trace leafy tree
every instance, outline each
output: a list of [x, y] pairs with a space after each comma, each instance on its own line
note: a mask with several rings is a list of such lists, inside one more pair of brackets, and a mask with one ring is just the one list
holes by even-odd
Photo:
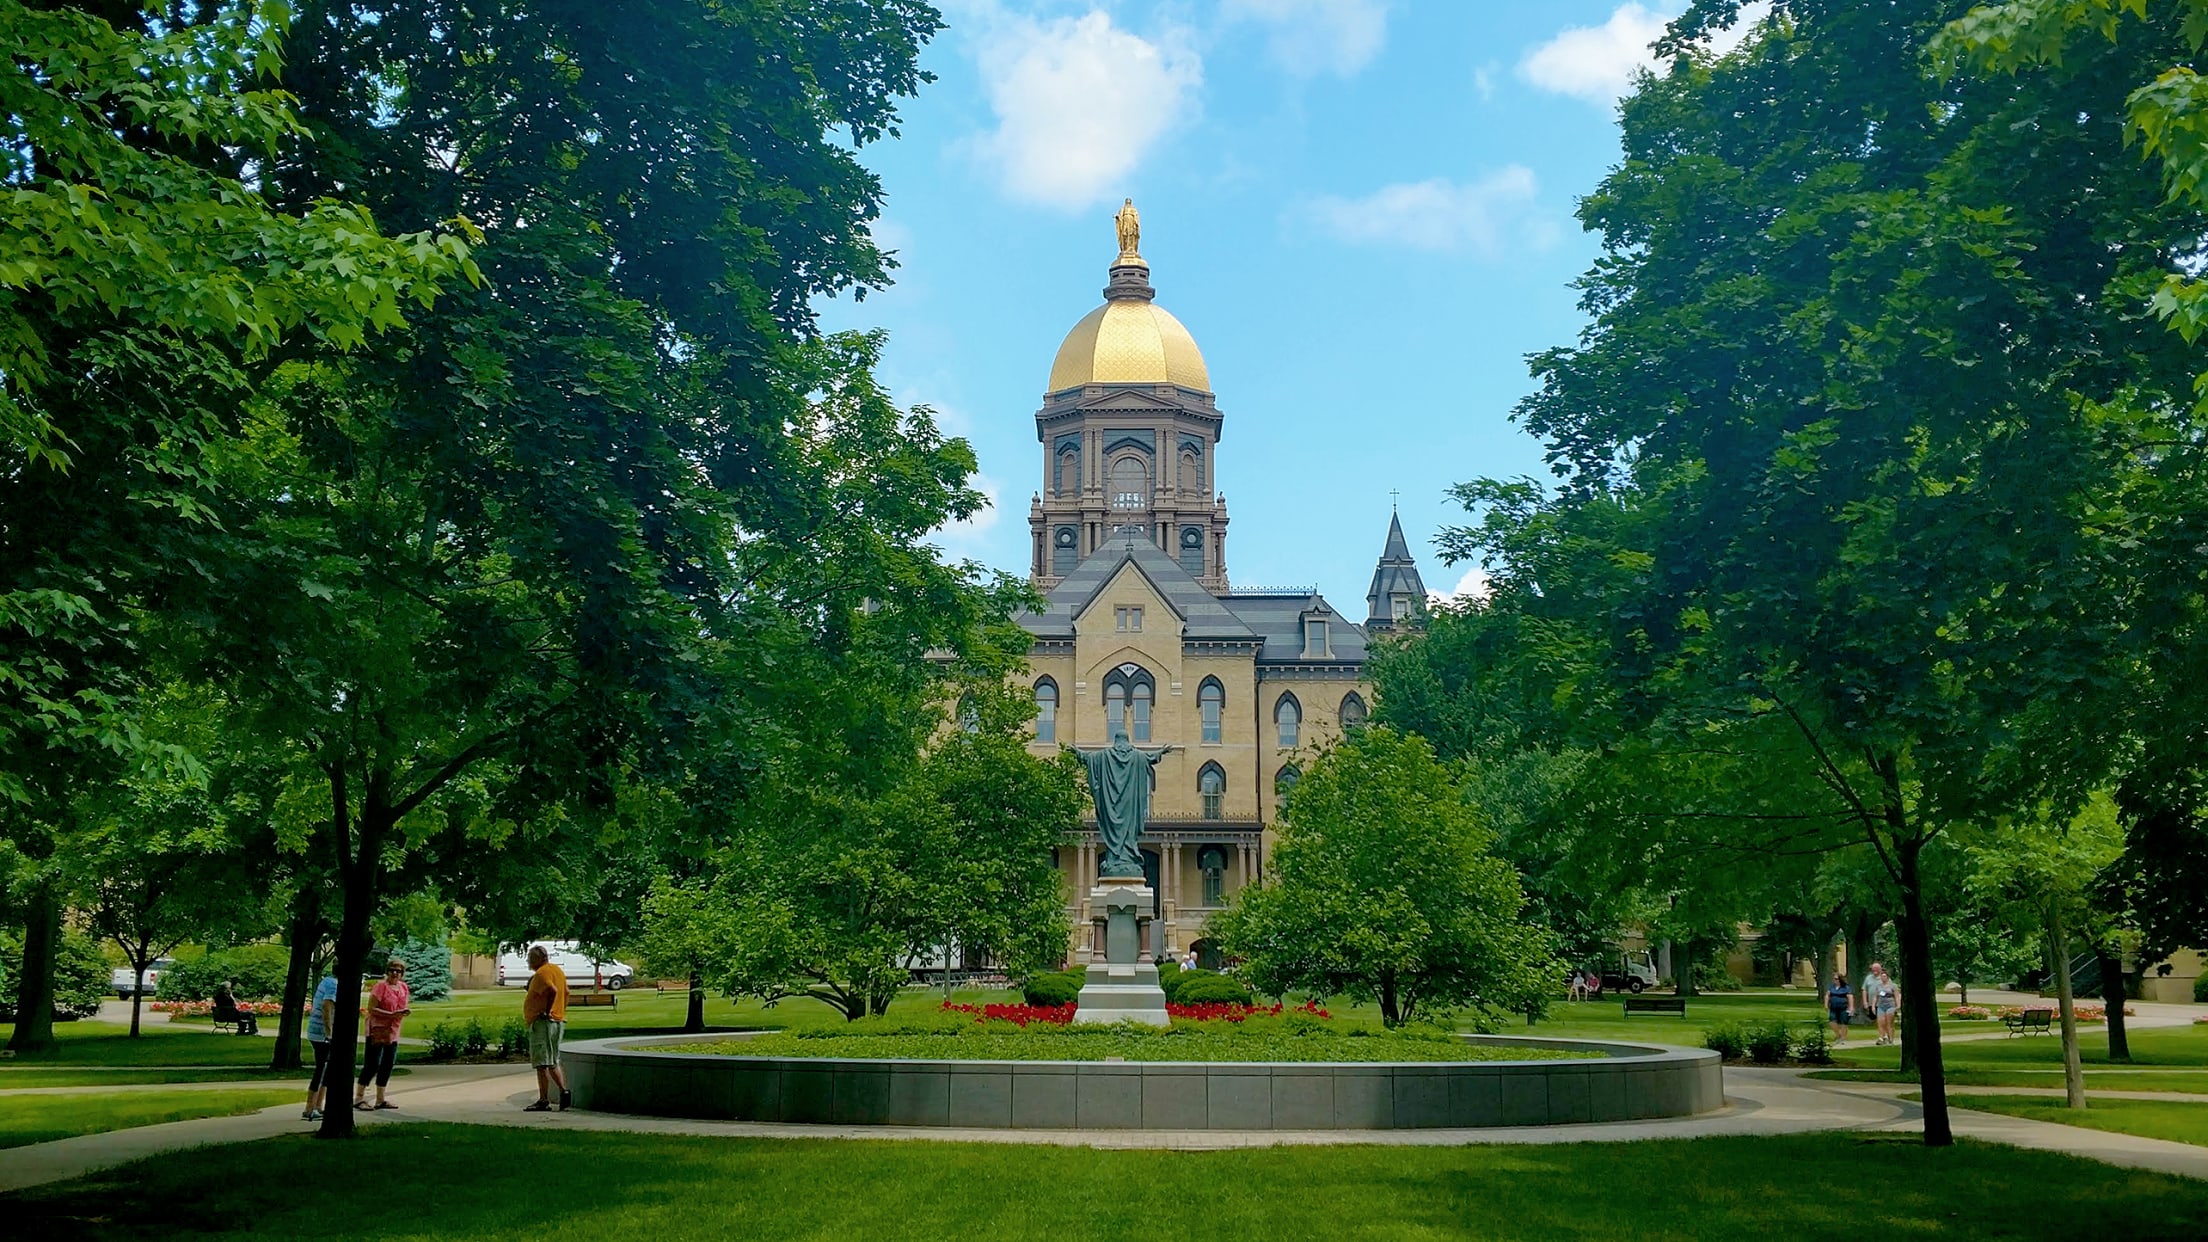
[[[119, 779], [144, 741], [135, 706], [149, 654], [138, 620], [192, 571], [191, 540], [205, 529], [214, 456], [228, 441], [238, 404], [277, 348], [305, 339], [342, 349], [401, 323], [401, 309], [468, 271], [464, 245], [431, 231], [387, 239], [366, 212], [336, 196], [278, 211], [249, 183], [297, 118], [284, 96], [267, 88], [283, 26], [279, 5], [242, 1], [170, 6], [0, 1], [0, 173], [0, 526], [9, 536], [0, 546], [0, 835], [12, 841], [27, 918], [25, 996], [49, 995], [63, 905], [55, 836], [69, 833], [71, 795]], [[48, 1045], [47, 1004], [30, 1002], [9, 1043], [19, 1051]]]
[[1494, 840], [1462, 777], [1438, 761], [1426, 741], [1376, 724], [1341, 740], [1308, 767], [1283, 812], [1268, 882], [1244, 888], [1208, 926], [1258, 990], [1278, 995], [1293, 989], [1378, 1002], [1385, 1023], [1396, 1027], [1424, 1013], [1468, 1005], [1490, 1017], [1540, 1004], [1554, 991], [1561, 972], [1552, 935], [1521, 920], [1525, 900], [1513, 867], [1493, 852]]

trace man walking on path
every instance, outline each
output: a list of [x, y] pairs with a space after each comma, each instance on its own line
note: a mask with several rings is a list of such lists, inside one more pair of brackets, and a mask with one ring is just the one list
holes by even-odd
[[539, 1092], [538, 1100], [523, 1110], [541, 1112], [550, 1110], [550, 1086], [556, 1082], [560, 1089], [558, 1105], [562, 1112], [570, 1108], [571, 1098], [561, 1065], [560, 1052], [569, 989], [563, 971], [550, 961], [546, 949], [540, 945], [529, 950], [527, 959], [533, 970], [524, 999], [524, 1019], [527, 1025], [531, 1063], [535, 1069]]

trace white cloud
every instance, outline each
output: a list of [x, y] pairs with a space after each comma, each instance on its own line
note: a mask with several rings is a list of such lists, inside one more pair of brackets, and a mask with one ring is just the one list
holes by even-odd
[[1471, 183], [1458, 183], [1443, 179], [1388, 185], [1362, 198], [1321, 197], [1308, 204], [1307, 213], [1321, 229], [1342, 240], [1357, 244], [1401, 246], [1426, 251], [1495, 255], [1507, 246], [1544, 247], [1555, 240], [1556, 227], [1532, 211], [1538, 185], [1534, 173], [1524, 166], [1511, 165]]
[[992, 6], [977, 11], [976, 59], [997, 124], [972, 140], [971, 149], [997, 173], [1003, 191], [1017, 199], [1068, 209], [1085, 207], [1116, 194], [1146, 154], [1178, 124], [1193, 116], [1202, 79], [1201, 57], [1173, 30], [1153, 41], [1121, 29], [1104, 10], [1046, 21], [1004, 12]]
[[1224, 0], [1221, 15], [1228, 22], [1248, 21], [1267, 28], [1268, 52], [1277, 64], [1292, 73], [1310, 77], [1324, 72], [1347, 78], [1362, 69], [1378, 55], [1386, 40], [1387, 0]]
[[935, 539], [949, 556], [962, 559], [982, 559], [989, 553], [988, 536], [1000, 518], [1002, 485], [989, 476], [977, 471], [968, 480], [969, 486], [983, 493], [987, 500], [986, 505], [970, 517], [952, 521], [934, 532]]
[[1434, 605], [1488, 599], [1492, 590], [1489, 574], [1475, 565], [1465, 572], [1451, 591], [1444, 593], [1429, 591], [1429, 602]]
[[[1658, 72], [1662, 68], [1649, 48], [1663, 34], [1667, 24], [1684, 6], [1672, 1], [1655, 10], [1634, 1], [1619, 6], [1603, 25], [1569, 28], [1527, 53], [1518, 66], [1519, 76], [1539, 88], [1607, 107], [1630, 91], [1635, 70]], [[1735, 25], [1711, 37], [1710, 49], [1721, 54], [1739, 45], [1769, 8], [1764, 2], [1745, 5]]]
[[1493, 65], [1482, 65], [1474, 68], [1472, 80], [1476, 92], [1483, 102], [1491, 100], [1495, 90], [1495, 74]]

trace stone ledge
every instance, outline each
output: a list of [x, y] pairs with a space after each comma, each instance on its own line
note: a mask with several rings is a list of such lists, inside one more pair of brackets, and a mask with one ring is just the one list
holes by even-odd
[[1695, 1116], [1724, 1108], [1722, 1066], [1714, 1052], [1649, 1045], [1505, 1036], [1465, 1036], [1475, 1045], [1602, 1052], [1600, 1059], [1393, 1063], [1244, 1063], [976, 1061], [753, 1057], [640, 1050], [636, 1045], [729, 1040], [725, 1034], [581, 1040], [564, 1049], [577, 1105], [602, 1112], [739, 1121], [1058, 1130], [1367, 1130], [1557, 1125]]

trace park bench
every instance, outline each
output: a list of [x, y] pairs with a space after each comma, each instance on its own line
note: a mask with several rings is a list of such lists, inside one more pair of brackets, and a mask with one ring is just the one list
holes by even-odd
[[669, 992], [678, 992], [687, 994], [691, 989], [691, 983], [687, 980], [663, 979], [654, 982], [655, 994], [665, 994]]
[[610, 991], [603, 992], [570, 992], [568, 1002], [569, 1008], [586, 1007], [617, 1007], [617, 994]]
[[1686, 1014], [1686, 997], [1627, 996], [1623, 1000], [1625, 1017], [1638, 1013], [1675, 1013], [1683, 1018]]
[[2004, 1016], [2002, 1020], [2010, 1035], [2038, 1033], [2047, 1034], [2052, 1033], [2051, 1023], [2054, 1013], [2051, 1009], [2035, 1008]]

